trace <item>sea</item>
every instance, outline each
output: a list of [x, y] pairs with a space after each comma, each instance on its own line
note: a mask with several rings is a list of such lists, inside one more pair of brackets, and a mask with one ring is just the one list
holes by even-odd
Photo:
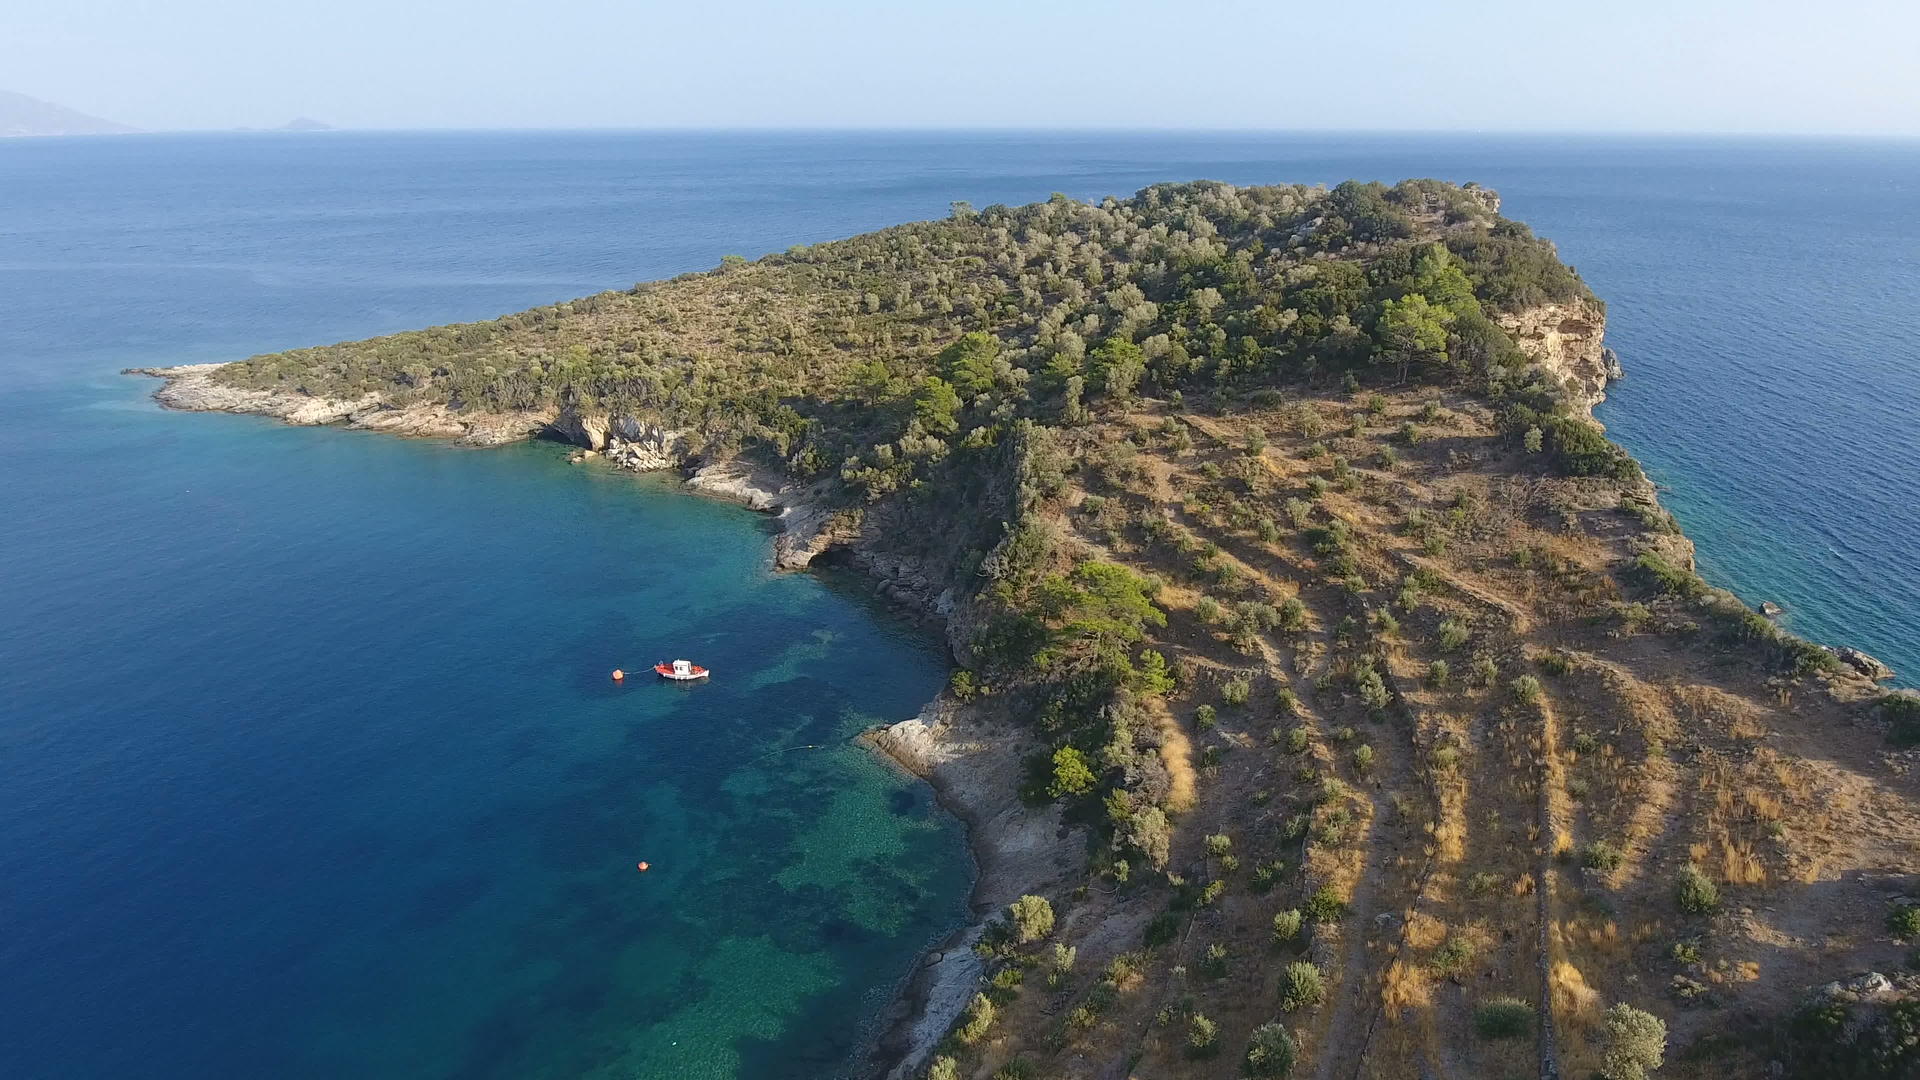
[[[1628, 371], [1597, 414], [1661, 485], [1714, 583], [1784, 607], [1793, 630], [1879, 655], [1910, 680], [1920, 668], [1920, 243], [1920, 142], [1322, 133], [514, 133], [172, 135], [0, 141], [0, 1064], [16, 1078], [804, 1078], [840, 1076], [922, 951], [965, 920], [972, 872], [959, 827], [917, 786], [848, 742], [865, 725], [912, 716], [949, 670], [937, 636], [876, 601], [862, 579], [771, 572], [767, 519], [648, 478], [571, 465], [553, 442], [484, 450], [237, 416], [162, 412], [123, 367], [205, 362], [493, 315], [946, 212], [948, 206], [1123, 195], [1155, 182], [1208, 178], [1246, 184], [1438, 177], [1493, 186], [1609, 302], [1609, 337]], [[713, 668], [710, 685], [613, 684], [607, 672], [683, 655]]]

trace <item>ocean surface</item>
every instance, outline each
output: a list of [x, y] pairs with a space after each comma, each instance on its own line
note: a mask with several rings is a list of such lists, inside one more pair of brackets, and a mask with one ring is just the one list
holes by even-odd
[[[1920, 454], [1920, 142], [1140, 134], [352, 134], [0, 140], [0, 972], [0, 1071], [21, 1078], [390, 1077], [833, 1077], [920, 950], [963, 918], [970, 872], [957, 827], [910, 785], [845, 743], [864, 724], [909, 715], [945, 678], [937, 642], [871, 602], [860, 580], [769, 574], [766, 520], [652, 480], [567, 465], [553, 443], [483, 451], [230, 416], [162, 413], [122, 367], [207, 361], [495, 314], [945, 212], [947, 205], [1125, 194], [1149, 183], [1205, 177], [1247, 183], [1435, 176], [1497, 187], [1508, 211], [1553, 239], [1610, 305], [1610, 337], [1629, 373], [1598, 414], [1663, 484], [1714, 582], [1785, 605], [1801, 633], [1863, 648], [1920, 677]], [[605, 673], [680, 654], [715, 668], [712, 686], [611, 685]]]

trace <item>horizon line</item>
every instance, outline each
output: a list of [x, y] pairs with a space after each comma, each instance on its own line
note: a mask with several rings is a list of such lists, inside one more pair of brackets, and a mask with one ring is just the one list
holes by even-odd
[[1842, 131], [1838, 132], [1687, 129], [1529, 129], [1315, 127], [1059, 125], [710, 125], [670, 124], [666, 125], [486, 126], [330, 126], [319, 131], [245, 127], [159, 128], [110, 133], [12, 136], [7, 139], [71, 139], [137, 136], [222, 135], [284, 136], [509, 134], [784, 135], [1168, 135], [1464, 137], [1663, 139], [1920, 141], [1920, 132]]

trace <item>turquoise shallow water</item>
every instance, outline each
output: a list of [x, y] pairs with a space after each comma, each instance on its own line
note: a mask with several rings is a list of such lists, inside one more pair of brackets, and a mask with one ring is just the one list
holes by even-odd
[[[1205, 176], [1245, 183], [1434, 175], [1499, 187], [1511, 212], [1555, 239], [1612, 306], [1610, 336], [1631, 372], [1600, 414], [1663, 483], [1716, 581], [1788, 604], [1797, 627], [1920, 672], [1920, 650], [1905, 629], [1920, 612], [1920, 446], [1910, 423], [1920, 400], [1920, 144], [1279, 135], [356, 135], [0, 141], [0, 918], [0, 1062], [25, 1077], [829, 1077], [862, 1035], [860, 1020], [928, 942], [962, 917], [968, 873], [957, 830], [908, 785], [841, 743], [867, 721], [908, 714], [940, 684], [945, 664], [932, 641], [864, 602], [864, 583], [767, 574], [764, 520], [651, 482], [566, 465], [555, 445], [477, 451], [241, 418], [160, 413], [120, 366], [202, 361], [496, 313], [946, 211], [946, 205], [1126, 193], [1151, 182]], [[721, 673], [711, 687], [610, 686], [605, 670], [689, 654]]]

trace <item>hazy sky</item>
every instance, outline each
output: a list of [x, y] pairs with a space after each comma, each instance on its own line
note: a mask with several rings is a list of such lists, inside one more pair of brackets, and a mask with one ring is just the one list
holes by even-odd
[[1920, 0], [1279, 0], [927, 2], [710, 0], [7, 0], [0, 2], [0, 86], [146, 128], [267, 126], [303, 113], [345, 127], [1149, 127], [1882, 133], [1920, 134]]

